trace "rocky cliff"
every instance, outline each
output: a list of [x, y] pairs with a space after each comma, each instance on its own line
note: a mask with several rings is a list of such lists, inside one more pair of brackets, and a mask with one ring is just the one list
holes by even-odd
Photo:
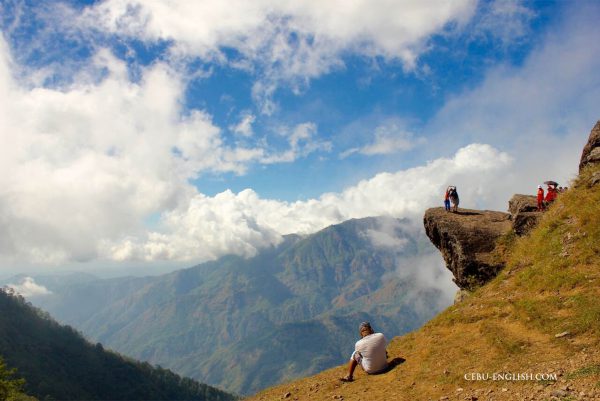
[[424, 217], [424, 224], [426, 233], [434, 245], [440, 250], [448, 268], [453, 273], [455, 283], [462, 289], [472, 289], [479, 286], [493, 278], [503, 266], [502, 262], [494, 258], [493, 254], [498, 238], [511, 230], [512, 226], [510, 218], [510, 214], [496, 211], [483, 211], [463, 209], [456, 213], [447, 212], [442, 208], [433, 208], [427, 210]]
[[536, 227], [544, 212], [538, 212], [536, 197], [531, 195], [515, 194], [509, 201], [508, 213], [499, 212], [461, 209], [458, 213], [450, 213], [441, 208], [433, 208], [426, 211], [424, 218], [424, 224], [426, 233], [434, 245], [440, 250], [448, 268], [453, 273], [455, 282], [462, 290], [471, 290], [482, 285], [495, 277], [504, 266], [502, 259], [496, 254], [499, 239], [512, 230], [517, 236], [524, 236]]
[[[471, 210], [462, 209], [457, 213], [448, 213], [442, 208], [433, 208], [426, 211], [424, 218], [424, 224], [427, 235], [435, 246], [440, 250], [448, 268], [453, 273], [455, 283], [462, 289], [471, 290], [494, 278], [503, 267], [503, 263], [494, 255], [499, 238], [511, 230], [519, 236], [525, 235], [538, 225], [543, 213], [537, 211], [536, 197], [531, 195], [516, 194], [510, 199], [508, 209], [510, 214], [500, 212]], [[590, 133], [588, 140], [583, 150], [579, 166], [580, 172], [589, 166], [600, 164], [600, 121], [598, 121]], [[587, 184], [591, 186], [600, 184], [600, 172], [595, 171], [587, 179]]]

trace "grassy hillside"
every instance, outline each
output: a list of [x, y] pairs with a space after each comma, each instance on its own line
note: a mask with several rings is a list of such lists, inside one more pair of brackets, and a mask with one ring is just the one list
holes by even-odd
[[[214, 388], [177, 375], [168, 370], [153, 367], [146, 363], [140, 363], [106, 350], [99, 344], [94, 345], [88, 342], [71, 327], [60, 325], [43, 312], [27, 304], [23, 298], [0, 290], [0, 354], [9, 366], [17, 369], [18, 376], [25, 379], [24, 391], [40, 399], [79, 400], [191, 400], [224, 401], [235, 400], [234, 396]], [[4, 400], [2, 383], [4, 378], [0, 368], [0, 400]], [[18, 393], [19, 388], [13, 386], [11, 393]], [[12, 399], [19, 399], [24, 397], [11, 395]]]
[[[503, 238], [503, 251], [495, 256], [506, 260], [507, 266], [498, 277], [458, 304], [450, 307], [416, 332], [393, 339], [388, 349], [391, 357], [403, 357], [406, 361], [385, 374], [368, 377], [359, 371], [354, 383], [343, 384], [336, 380], [345, 373], [345, 367], [334, 368], [315, 376], [269, 389], [256, 395], [248, 400], [272, 400], [284, 398], [295, 400], [426, 400], [430, 399], [471, 400], [560, 400], [600, 399], [600, 186], [588, 188], [584, 184], [593, 171], [589, 169], [582, 173], [574, 188], [563, 194], [544, 216], [539, 226], [527, 237], [519, 238], [509, 235]], [[496, 372], [556, 375], [556, 380], [500, 380], [471, 381], [464, 378], [471, 373], [492, 374]]]

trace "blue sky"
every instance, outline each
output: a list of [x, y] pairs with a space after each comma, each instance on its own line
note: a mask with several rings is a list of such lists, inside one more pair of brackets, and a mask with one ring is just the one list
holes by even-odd
[[418, 2], [386, 1], [354, 2], [331, 1], [286, 3], [268, 0], [252, 2], [106, 0], [102, 1], [37, 1], [3, 0], [1, 4], [0, 89], [8, 102], [0, 103], [3, 120], [4, 168], [16, 173], [3, 178], [0, 256], [5, 269], [25, 263], [53, 266], [71, 263], [196, 262], [233, 252], [248, 256], [291, 232], [307, 233], [348, 218], [380, 214], [419, 219], [427, 206], [437, 206], [440, 191], [450, 183], [460, 186], [466, 206], [503, 209], [512, 192], [526, 192], [547, 178], [567, 182], [575, 174], [577, 158], [588, 133], [598, 118], [599, 71], [598, 50], [600, 6], [596, 1], [494, 1]]

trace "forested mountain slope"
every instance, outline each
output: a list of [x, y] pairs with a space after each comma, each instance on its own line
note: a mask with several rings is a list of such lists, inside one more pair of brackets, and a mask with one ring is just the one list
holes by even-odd
[[147, 363], [141, 363], [104, 349], [100, 344], [92, 345], [71, 327], [60, 325], [46, 313], [33, 307], [22, 298], [4, 289], [0, 293], [0, 354], [8, 366], [17, 369], [17, 376], [26, 379], [25, 392], [40, 399], [79, 400], [191, 400], [224, 401], [235, 400], [234, 396], [217, 389], [177, 375], [168, 370], [153, 367]]

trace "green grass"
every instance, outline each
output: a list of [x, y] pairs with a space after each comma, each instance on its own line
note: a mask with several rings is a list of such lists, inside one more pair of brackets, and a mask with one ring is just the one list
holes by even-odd
[[[493, 288], [509, 293], [513, 292], [519, 296], [514, 305], [517, 316], [545, 332], [568, 330], [577, 333], [591, 332], [600, 333], [600, 305], [597, 301], [599, 295], [600, 267], [600, 187], [588, 188], [584, 183], [594, 170], [600, 170], [599, 166], [584, 172], [567, 193], [561, 195], [557, 201], [544, 216], [539, 225], [529, 236], [517, 239], [508, 237], [502, 240], [513, 245], [512, 249], [508, 246], [505, 253], [508, 257], [506, 270], [491, 284]], [[508, 271], [515, 274], [514, 280], [507, 285]]]
[[565, 377], [570, 380], [581, 377], [590, 376], [599, 376], [600, 374], [600, 364], [595, 364], [585, 367], [581, 368], [573, 372], [570, 373]]
[[565, 328], [560, 326], [561, 321], [556, 315], [557, 310], [560, 308], [557, 297], [550, 297], [542, 299], [535, 299], [527, 298], [518, 300], [515, 305], [517, 316], [526, 321], [542, 332], [551, 333]]
[[589, 294], [579, 294], [572, 297], [574, 314], [574, 317], [571, 324], [574, 332], [581, 333], [589, 331], [597, 334], [600, 333], [600, 305], [596, 296], [593, 296]]
[[482, 336], [501, 352], [504, 354], [517, 354], [523, 351], [523, 349], [530, 344], [519, 339], [515, 338], [499, 325], [489, 321], [484, 322], [482, 325], [480, 331]]

